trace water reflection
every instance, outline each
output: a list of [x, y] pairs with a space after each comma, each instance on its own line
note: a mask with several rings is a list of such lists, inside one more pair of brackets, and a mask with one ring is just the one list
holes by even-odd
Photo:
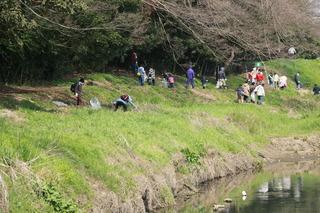
[[291, 196], [293, 196], [297, 202], [298, 201], [301, 195], [303, 177], [299, 177], [295, 180], [293, 182], [290, 176], [279, 178], [274, 178], [269, 181], [262, 184], [261, 185], [257, 191], [256, 197], [261, 200], [268, 201], [271, 197], [271, 199], [276, 198], [287, 198]]
[[[177, 206], [169, 212], [212, 212], [214, 204], [223, 204], [224, 198], [230, 197], [233, 201], [231, 205], [225, 203], [225, 208], [218, 212], [243, 213], [289, 213], [293, 212], [314, 213], [320, 213], [320, 160], [312, 161], [289, 163], [281, 163], [277, 165], [271, 165], [265, 172], [257, 174], [246, 174], [210, 184], [205, 186], [205, 191], [184, 201], [184, 205]], [[241, 193], [245, 189], [248, 195], [244, 200]], [[167, 210], [162, 212], [168, 212]]]
[[[255, 191], [251, 195], [249, 202], [244, 202], [238, 198], [229, 212], [237, 213], [242, 212], [248, 213], [252, 212], [267, 213], [289, 213], [293, 212], [314, 213], [320, 213], [320, 174], [319, 161], [315, 162], [307, 162], [292, 164], [279, 164], [280, 171], [276, 172], [276, 167], [272, 168], [273, 175], [266, 181], [259, 184]], [[283, 171], [283, 168], [287, 166], [292, 166], [287, 169]]]

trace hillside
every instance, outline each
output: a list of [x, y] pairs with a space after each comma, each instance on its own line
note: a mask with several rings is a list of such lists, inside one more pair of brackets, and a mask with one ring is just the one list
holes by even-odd
[[[183, 78], [179, 78], [176, 90], [162, 88], [159, 81], [155, 87], [149, 86], [139, 87], [132, 77], [101, 73], [88, 75], [86, 78], [91, 84], [84, 87], [86, 101], [95, 96], [103, 103], [103, 109], [95, 111], [86, 106], [78, 108], [71, 105], [67, 108], [58, 108], [51, 101], [60, 100], [70, 105], [74, 102], [68, 87], [73, 80], [57, 82], [50, 87], [12, 86], [2, 88], [0, 95], [0, 188], [2, 192], [0, 203], [3, 207], [7, 190], [10, 212], [43, 212], [66, 211], [73, 212], [79, 210], [87, 212], [91, 209], [95, 212], [102, 209], [139, 210], [142, 201], [145, 210], [173, 205], [175, 192], [171, 186], [180, 180], [198, 173], [211, 159], [219, 159], [226, 162], [215, 168], [220, 177], [227, 174], [224, 168], [230, 163], [230, 171], [238, 171], [241, 166], [250, 165], [256, 168], [261, 160], [257, 152], [270, 142], [270, 138], [287, 137], [302, 137], [319, 133], [320, 120], [319, 97], [312, 96], [309, 86], [319, 82], [320, 61], [294, 60], [296, 61], [279, 60], [267, 62], [268, 69], [288, 75], [290, 79], [298, 68], [307, 87], [301, 91], [296, 91], [291, 81], [287, 90], [281, 91], [267, 90], [266, 105], [235, 104], [235, 88], [242, 80], [242, 76], [229, 76], [230, 88], [226, 90], [217, 90], [212, 83], [206, 90], [201, 89], [199, 81], [195, 90], [184, 90]], [[122, 93], [130, 93], [139, 109], [126, 112], [113, 112], [108, 105]]]

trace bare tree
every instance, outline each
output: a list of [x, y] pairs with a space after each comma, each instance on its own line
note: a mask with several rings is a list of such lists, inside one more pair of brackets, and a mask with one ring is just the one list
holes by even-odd
[[238, 58], [245, 57], [251, 54], [255, 57], [268, 58], [276, 57], [282, 54], [284, 49], [292, 45], [296, 46], [302, 49], [307, 49], [311, 46], [306, 42], [312, 40], [312, 33], [310, 30], [312, 27], [312, 14], [310, 8], [310, 1], [306, 0], [143, 0], [145, 5], [154, 9], [162, 19], [169, 17], [176, 21], [177, 25], [172, 27], [177, 27], [192, 36], [209, 49], [213, 57], [230, 64], [234, 58]]

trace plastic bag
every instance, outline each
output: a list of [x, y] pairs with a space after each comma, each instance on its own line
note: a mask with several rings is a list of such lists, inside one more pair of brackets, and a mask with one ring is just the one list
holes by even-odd
[[101, 105], [99, 101], [95, 96], [94, 99], [93, 97], [90, 101], [90, 104], [93, 110], [94, 108], [96, 110], [101, 108]]

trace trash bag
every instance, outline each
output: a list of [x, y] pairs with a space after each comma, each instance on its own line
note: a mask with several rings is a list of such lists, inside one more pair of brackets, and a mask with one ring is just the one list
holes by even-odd
[[94, 108], [96, 110], [101, 108], [101, 105], [99, 101], [95, 96], [94, 99], [93, 97], [90, 101], [90, 104], [93, 110]]

